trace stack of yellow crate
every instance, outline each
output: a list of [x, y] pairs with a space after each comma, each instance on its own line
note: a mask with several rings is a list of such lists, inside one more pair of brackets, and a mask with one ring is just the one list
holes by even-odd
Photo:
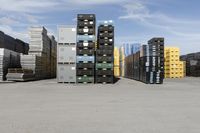
[[119, 50], [116, 46], [114, 49], [114, 76], [116, 77], [120, 77], [120, 57]]
[[125, 58], [124, 47], [120, 47], [120, 51], [119, 49], [120, 53], [120, 76], [123, 77], [124, 77], [125, 71], [124, 67], [125, 69]]
[[184, 76], [184, 62], [182, 61], [180, 61], [180, 52], [179, 48], [175, 47], [165, 47], [165, 55], [164, 53], [165, 57], [165, 78], [183, 78]]

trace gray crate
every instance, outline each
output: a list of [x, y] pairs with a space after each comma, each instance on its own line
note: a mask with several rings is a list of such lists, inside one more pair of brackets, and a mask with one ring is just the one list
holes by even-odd
[[76, 61], [76, 46], [70, 46], [62, 45], [58, 45], [57, 50], [58, 50], [58, 54], [57, 59], [58, 63], [66, 63], [71, 62], [75, 63]]
[[74, 64], [58, 64], [57, 69], [57, 81], [60, 83], [76, 83], [76, 65]]
[[58, 38], [58, 43], [76, 43], [76, 28], [75, 27], [77, 26], [59, 26], [58, 29], [58, 35], [59, 33]]

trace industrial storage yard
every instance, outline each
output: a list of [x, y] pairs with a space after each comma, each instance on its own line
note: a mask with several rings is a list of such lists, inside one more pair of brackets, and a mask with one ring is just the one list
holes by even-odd
[[77, 25], [61, 25], [57, 27], [58, 35], [50, 35], [46, 28], [42, 26], [33, 26], [29, 28], [29, 44], [0, 31], [0, 132], [5, 133], [90, 133], [98, 132], [101, 133], [171, 133], [199, 133], [200, 91], [200, 53], [192, 53], [182, 56], [179, 47], [166, 45], [165, 37], [153, 37], [146, 40], [146, 44], [138, 43], [125, 43], [118, 46], [115, 43], [115, 24], [112, 20], [98, 21], [95, 14], [77, 14]]
[[122, 79], [113, 85], [75, 85], [57, 84], [55, 80], [45, 80], [32, 82], [4, 84], [0, 84], [0, 132], [5, 133], [64, 133], [113, 133], [162, 133], [199, 133], [200, 131], [199, 125], [200, 121], [199, 115], [200, 109], [200, 78], [185, 78], [183, 79], [169, 79], [165, 80], [163, 85], [148, 85], [135, 81], [127, 79]]

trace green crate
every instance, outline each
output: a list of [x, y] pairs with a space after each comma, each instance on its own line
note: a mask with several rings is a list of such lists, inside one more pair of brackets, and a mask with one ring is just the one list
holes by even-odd
[[97, 63], [96, 65], [96, 69], [105, 69], [103, 68], [108, 69], [113, 69], [113, 64], [111, 63]]
[[77, 83], [85, 83], [92, 82], [93, 84], [94, 80], [94, 77], [80, 76], [78, 76], [77, 79]]

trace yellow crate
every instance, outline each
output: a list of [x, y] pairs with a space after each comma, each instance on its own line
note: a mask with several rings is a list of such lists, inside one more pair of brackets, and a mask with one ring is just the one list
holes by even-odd
[[119, 50], [116, 46], [114, 49], [114, 65], [118, 65], [118, 67], [120, 63], [120, 59]]
[[120, 67], [114, 67], [114, 76], [116, 77], [120, 77]]

